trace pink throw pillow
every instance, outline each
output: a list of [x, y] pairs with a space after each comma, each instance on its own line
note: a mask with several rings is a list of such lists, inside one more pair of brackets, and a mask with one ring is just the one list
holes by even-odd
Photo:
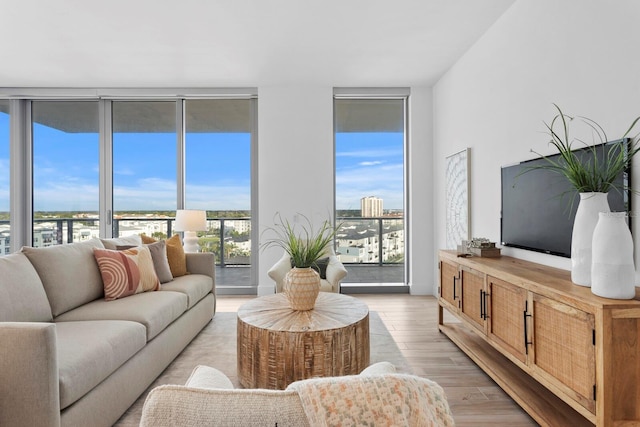
[[105, 295], [105, 300], [109, 301], [139, 293], [149, 291], [154, 291], [160, 289], [160, 283], [155, 271], [150, 251], [147, 247], [141, 246], [120, 251], [94, 248], [93, 252], [99, 267], [103, 282]]

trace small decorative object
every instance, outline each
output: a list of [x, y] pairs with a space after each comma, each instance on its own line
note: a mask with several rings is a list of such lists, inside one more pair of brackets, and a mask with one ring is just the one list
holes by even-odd
[[184, 231], [184, 240], [183, 238], [184, 252], [191, 253], [199, 252], [198, 238], [197, 237], [196, 231], [206, 231], [207, 227], [206, 218], [206, 211], [202, 210], [177, 210], [174, 228], [177, 231]]
[[[592, 255], [592, 247], [593, 231], [598, 220], [598, 212], [609, 212], [609, 207], [606, 197], [617, 177], [629, 169], [632, 159], [640, 150], [638, 142], [638, 134], [629, 139], [628, 144], [614, 145], [603, 160], [599, 162], [588, 160], [572, 147], [573, 140], [569, 135], [569, 123], [575, 120], [586, 125], [589, 132], [603, 144], [609, 141], [603, 128], [592, 120], [584, 117], [574, 117], [564, 114], [558, 105], [553, 104], [558, 112], [550, 123], [545, 125], [551, 138], [550, 142], [558, 151], [560, 155], [558, 160], [543, 156], [547, 160], [546, 164], [532, 167], [532, 169], [547, 169], [558, 173], [567, 179], [580, 195], [580, 201], [573, 226], [571, 255], [572, 261], [572, 281], [578, 285], [591, 286], [591, 263], [600, 261]], [[638, 116], [621, 138], [626, 139], [640, 119]], [[601, 145], [586, 146], [585, 150], [591, 150], [596, 158], [595, 153]], [[585, 202], [590, 206], [584, 207]]]
[[317, 231], [313, 226], [311, 222], [306, 216], [297, 213], [296, 217], [303, 217], [306, 223], [300, 226], [300, 232], [288, 220], [284, 220], [278, 213], [275, 226], [268, 228], [264, 231], [272, 231], [276, 236], [267, 240], [262, 244], [262, 248], [273, 246], [281, 247], [291, 258], [292, 268], [287, 274], [284, 281], [283, 290], [293, 310], [305, 311], [313, 309], [315, 302], [320, 291], [320, 276], [312, 267], [323, 257], [328, 246], [333, 242], [337, 229], [333, 227], [328, 220], [324, 220]]
[[635, 269], [633, 255], [633, 242], [631, 234], [625, 219], [626, 213], [622, 212], [608, 213], [601, 212], [593, 234], [593, 263], [591, 273], [591, 289], [594, 294], [602, 297], [620, 299], [631, 299], [635, 297]]
[[495, 242], [491, 242], [486, 238], [473, 238], [470, 241], [466, 242], [467, 252], [473, 255], [483, 257], [499, 257], [501, 252], [500, 248], [496, 248]]

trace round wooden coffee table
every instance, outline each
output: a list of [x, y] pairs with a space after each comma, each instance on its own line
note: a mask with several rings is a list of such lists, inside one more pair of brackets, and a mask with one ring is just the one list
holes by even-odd
[[292, 382], [307, 378], [358, 374], [369, 365], [370, 357], [369, 322], [369, 311], [366, 304], [350, 296], [333, 293], [320, 292], [314, 309], [309, 311], [293, 311], [283, 293], [259, 297], [244, 304], [238, 309], [237, 336], [237, 360], [239, 383], [246, 388], [284, 389]]

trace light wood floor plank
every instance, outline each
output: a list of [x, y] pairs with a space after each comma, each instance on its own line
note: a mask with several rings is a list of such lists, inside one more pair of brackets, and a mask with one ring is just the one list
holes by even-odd
[[[437, 300], [430, 296], [394, 295], [353, 295], [366, 303], [372, 311], [377, 311], [416, 375], [432, 379], [440, 384], [444, 389], [458, 427], [476, 427], [480, 426], [503, 427], [529, 427], [537, 425], [518, 405], [460, 350], [445, 336], [437, 330]], [[218, 296], [217, 311], [236, 311], [239, 306], [253, 297], [249, 296]]]

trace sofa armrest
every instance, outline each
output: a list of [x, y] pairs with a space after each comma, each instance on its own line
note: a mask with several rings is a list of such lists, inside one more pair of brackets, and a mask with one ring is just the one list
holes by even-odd
[[154, 388], [147, 396], [142, 411], [140, 427], [179, 427], [256, 426], [301, 427], [309, 425], [297, 391], [250, 389], [235, 389], [231, 390], [194, 388], [176, 385], [164, 385]]
[[9, 322], [1, 322], [0, 327], [0, 425], [23, 426], [60, 426], [60, 416], [59, 381], [58, 375], [56, 335], [55, 323]]
[[230, 380], [224, 373], [214, 368], [203, 365], [198, 365], [192, 372], [186, 383], [186, 387], [213, 389], [234, 389], [233, 383]]
[[329, 262], [327, 266], [326, 273], [326, 279], [332, 286], [334, 292], [340, 292], [340, 283], [347, 275], [347, 271], [343, 264], [339, 260], [334, 254], [329, 257]]
[[185, 253], [187, 267], [187, 271], [192, 274], [201, 274], [209, 276], [214, 280], [214, 292], [215, 290], [215, 254], [208, 252], [203, 253]]

